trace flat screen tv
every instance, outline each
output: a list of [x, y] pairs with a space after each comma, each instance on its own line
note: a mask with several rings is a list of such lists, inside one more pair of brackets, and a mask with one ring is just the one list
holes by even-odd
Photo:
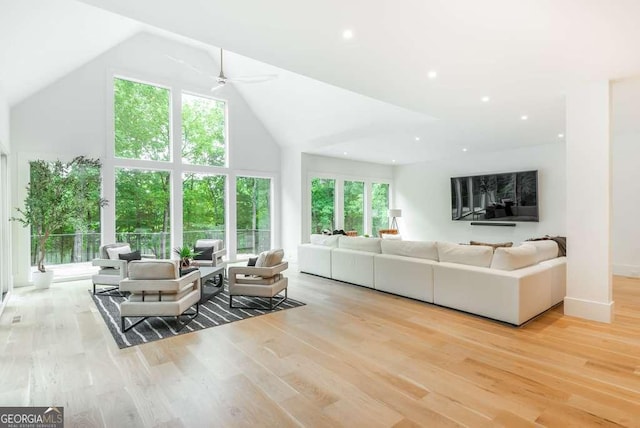
[[518, 172], [480, 175], [451, 178], [451, 189], [452, 221], [494, 221], [499, 222], [508, 221], [539, 222], [538, 200], [537, 171], [522, 171]]

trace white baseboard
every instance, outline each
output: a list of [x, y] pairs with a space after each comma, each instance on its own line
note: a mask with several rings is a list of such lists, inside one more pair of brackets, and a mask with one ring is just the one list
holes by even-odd
[[631, 265], [613, 264], [612, 267], [613, 274], [616, 275], [630, 277], [640, 277], [640, 266], [635, 265]]
[[564, 297], [564, 315], [572, 316], [605, 323], [612, 323], [614, 316], [613, 310], [614, 308], [614, 302], [605, 303], [569, 297]]

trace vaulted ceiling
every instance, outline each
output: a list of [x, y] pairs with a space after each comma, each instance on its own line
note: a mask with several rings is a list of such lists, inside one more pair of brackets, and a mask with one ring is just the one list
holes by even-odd
[[[564, 130], [564, 93], [574, 83], [586, 80], [623, 78], [640, 73], [640, 59], [636, 48], [640, 35], [640, 2], [633, 0], [488, 0], [481, 2], [473, 0], [338, 1], [254, 0], [184, 0], [177, 2], [166, 0], [83, 0], [79, 3], [67, 0], [0, 0], [0, 40], [17, 40], [25, 63], [14, 64], [20, 53], [0, 47], [0, 82], [21, 82], [9, 91], [17, 98], [36, 85], [30, 74], [41, 65], [49, 78], [74, 66], [60, 58], [74, 57], [76, 65], [137, 31], [164, 31], [197, 41], [204, 50], [215, 50], [216, 45], [230, 51], [225, 66], [228, 75], [275, 73], [281, 76], [276, 81], [237, 87], [272, 134], [283, 146], [295, 146], [305, 151], [386, 163], [403, 163], [461, 154], [461, 150], [499, 150], [526, 145], [558, 142]], [[15, 16], [22, 16], [27, 25], [17, 25]], [[351, 30], [353, 38], [344, 39], [344, 30]], [[89, 4], [110, 12], [101, 14]]]

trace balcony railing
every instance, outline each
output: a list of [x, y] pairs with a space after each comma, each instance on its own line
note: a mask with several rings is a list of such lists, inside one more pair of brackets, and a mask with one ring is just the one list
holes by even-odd
[[[100, 239], [100, 233], [79, 233], [75, 234], [51, 234], [47, 243], [45, 253], [45, 265], [51, 265], [87, 262], [99, 257]], [[128, 242], [133, 250], [140, 250], [142, 254], [149, 254], [161, 258], [171, 258], [171, 250], [170, 233], [166, 232], [121, 232], [116, 234], [117, 242]], [[270, 249], [271, 239], [271, 231], [267, 229], [242, 229], [237, 231], [237, 254], [256, 254]], [[190, 230], [183, 233], [183, 244], [193, 246], [198, 239], [220, 239], [225, 241], [225, 230]], [[38, 254], [37, 249], [38, 241], [36, 236], [31, 235], [31, 266], [36, 265]]]

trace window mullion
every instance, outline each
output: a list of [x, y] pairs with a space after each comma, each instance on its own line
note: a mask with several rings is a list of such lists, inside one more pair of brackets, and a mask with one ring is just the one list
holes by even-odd
[[171, 94], [171, 106], [170, 113], [171, 133], [172, 161], [173, 167], [171, 179], [172, 186], [171, 199], [171, 248], [179, 247], [183, 245], [183, 215], [182, 156], [182, 93], [180, 87], [173, 87]]

